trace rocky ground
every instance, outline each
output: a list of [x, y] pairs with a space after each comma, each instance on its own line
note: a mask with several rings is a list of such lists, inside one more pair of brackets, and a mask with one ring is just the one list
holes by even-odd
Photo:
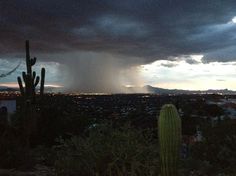
[[11, 169], [10, 170], [6, 169], [0, 169], [0, 176], [55, 176], [54, 170], [51, 168], [41, 165], [36, 165], [34, 169], [35, 170], [29, 171], [22, 171]]

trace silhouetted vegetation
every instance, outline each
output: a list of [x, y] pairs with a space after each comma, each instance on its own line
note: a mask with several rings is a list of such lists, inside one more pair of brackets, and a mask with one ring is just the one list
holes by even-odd
[[[115, 167], [120, 167], [113, 172], [116, 172], [123, 167], [129, 171], [131, 160], [145, 161], [149, 160], [158, 163], [154, 166], [150, 164], [145, 166], [155, 173], [159, 172], [160, 166], [157, 137], [157, 116], [162, 105], [171, 102], [175, 102], [175, 97], [163, 96], [123, 95], [81, 95], [45, 94], [43, 104], [36, 101], [37, 113], [37, 130], [33, 131], [30, 140], [30, 148], [28, 149], [23, 147], [22, 142], [23, 131], [20, 108], [12, 118], [11, 126], [7, 126], [10, 130], [3, 140], [1, 147], [0, 164], [1, 168], [21, 168], [19, 169], [33, 168], [36, 164], [40, 164], [55, 168], [57, 173], [62, 175], [65, 173], [75, 174], [89, 166], [93, 167], [93, 172], [97, 172], [102, 173], [104, 167], [108, 167], [109, 163], [114, 161], [116, 156], [120, 154], [130, 156], [126, 161], [123, 157], [121, 162]], [[180, 102], [179, 107], [182, 111], [181, 115], [183, 127], [183, 137], [191, 140], [196, 134], [196, 125], [201, 129], [203, 137], [203, 141], [199, 142], [189, 142], [187, 146], [189, 151], [186, 158], [181, 158], [181, 166], [179, 170], [180, 175], [193, 175], [198, 173], [200, 175], [216, 175], [216, 173], [235, 173], [233, 166], [235, 155], [234, 141], [235, 135], [234, 125], [234, 120], [217, 120], [212, 127], [211, 116], [207, 115], [208, 107], [204, 101], [199, 100], [203, 99], [196, 95], [179, 98]], [[134, 153], [141, 153], [149, 150], [150, 155], [144, 156], [140, 158], [135, 158]], [[140, 175], [140, 167], [144, 176], [148, 171], [143, 168], [143, 166], [136, 165], [136, 173]], [[118, 141], [126, 141], [120, 151], [118, 146], [121, 145]], [[199, 106], [199, 110], [194, 107], [199, 101], [204, 105]], [[209, 100], [214, 99], [214, 96], [205, 96], [204, 98]], [[89, 150], [95, 150], [97, 155], [92, 155]], [[134, 145], [128, 146], [128, 141], [134, 141]], [[90, 172], [85, 172], [85, 175], [94, 175]], [[195, 110], [190, 114], [192, 105]], [[21, 105], [21, 99], [19, 98], [18, 104]], [[97, 131], [108, 131], [101, 133]], [[220, 110], [220, 114], [225, 111]], [[76, 156], [80, 154], [80, 159]], [[105, 157], [110, 154], [110, 158]], [[196, 114], [199, 116], [191, 116]], [[132, 136], [125, 136], [129, 134]], [[111, 173], [114, 175], [118, 173]]]
[[84, 136], [73, 136], [72, 138], [65, 140], [59, 138], [59, 144], [55, 148], [57, 151], [57, 158], [55, 165], [58, 175], [78, 175], [79, 172], [81, 176], [94, 175], [104, 175], [111, 176], [128, 175], [132, 176], [137, 175], [149, 175], [157, 175], [159, 169], [157, 139], [153, 137], [153, 131], [149, 130], [138, 130], [127, 124], [123, 126], [115, 128], [112, 124], [108, 122], [89, 127]]

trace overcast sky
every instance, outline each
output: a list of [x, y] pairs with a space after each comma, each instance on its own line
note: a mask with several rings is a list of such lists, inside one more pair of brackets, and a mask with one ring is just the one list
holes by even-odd
[[[46, 66], [46, 80], [48, 84], [58, 84], [70, 89], [81, 91], [119, 91], [123, 85], [143, 86], [147, 84], [167, 88], [196, 89], [210, 89], [227, 88], [236, 90], [236, 0], [230, 0], [102, 0], [13, 0], [9, 1], [0, 1], [0, 74], [12, 69], [24, 58], [24, 41], [29, 38], [31, 45], [31, 53], [38, 58], [36, 69], [38, 72], [41, 66]], [[8, 84], [16, 82], [16, 76], [21, 74], [24, 69], [24, 62], [22, 62], [17, 71], [8, 77], [0, 79], [0, 83]]]

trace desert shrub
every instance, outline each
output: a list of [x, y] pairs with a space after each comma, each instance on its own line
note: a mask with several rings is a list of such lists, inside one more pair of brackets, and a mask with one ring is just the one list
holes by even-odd
[[16, 130], [16, 129], [9, 127], [9, 128], [5, 130], [5, 132], [1, 135], [0, 140], [0, 168], [8, 168], [27, 169], [32, 168], [34, 164], [33, 158], [31, 154], [29, 149], [22, 140], [20, 134], [19, 136], [19, 131]]
[[193, 157], [188, 157], [190, 158], [184, 159], [181, 162], [180, 176], [187, 176], [185, 175], [192, 176], [202, 176], [209, 175], [210, 171], [212, 170], [212, 166], [208, 161], [204, 161], [192, 158]]
[[68, 137], [72, 134], [73, 135], [78, 135], [82, 134], [84, 130], [85, 130], [93, 123], [94, 119], [88, 116], [75, 113], [68, 114], [64, 111], [59, 109], [59, 110], [56, 109], [52, 107], [48, 107], [50, 108], [45, 108], [41, 110], [41, 114], [37, 122], [37, 132], [33, 134], [33, 138], [31, 138], [31, 142], [33, 146], [42, 145], [46, 145], [50, 147], [55, 144], [55, 139], [59, 137], [59, 136], [63, 136], [63, 138]]
[[52, 167], [54, 164], [56, 157], [56, 152], [53, 147], [48, 147], [44, 145], [38, 145], [38, 146], [32, 149], [31, 150], [32, 155], [34, 159], [37, 163], [37, 164], [44, 165]]
[[87, 135], [83, 137], [74, 136], [67, 140], [59, 139], [60, 144], [55, 147], [57, 151], [57, 159], [55, 163], [56, 171], [58, 175], [71, 175], [90, 176], [94, 175], [105, 176], [118, 176], [122, 175], [133, 176], [146, 176], [157, 175], [158, 169], [158, 155], [157, 140], [152, 135], [154, 131], [146, 130], [145, 131], [134, 129], [129, 125], [114, 129], [110, 123], [105, 123], [94, 126], [89, 130]]
[[208, 173], [208, 175], [215, 175], [218, 173], [232, 174], [236, 174], [235, 164], [236, 162], [236, 147], [235, 149], [236, 141], [236, 128], [234, 123], [230, 120], [225, 120], [213, 127], [209, 127], [205, 129], [203, 135], [205, 139], [203, 142], [198, 143], [194, 144], [191, 148], [191, 154], [194, 160], [199, 160], [208, 162], [212, 167], [211, 168]]

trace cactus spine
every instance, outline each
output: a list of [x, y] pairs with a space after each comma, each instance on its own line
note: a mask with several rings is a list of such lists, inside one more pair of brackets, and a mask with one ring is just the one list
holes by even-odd
[[[22, 76], [25, 86], [25, 88], [22, 83], [21, 77], [18, 77], [17, 79], [19, 86], [21, 94], [25, 99], [26, 100], [30, 100], [34, 102], [35, 100], [35, 90], [40, 80], [40, 76], [36, 76], [36, 72], [31, 70], [33, 69], [32, 68], [35, 64], [37, 59], [35, 58], [37, 57], [31, 58], [30, 57], [29, 42], [28, 39], [25, 43], [26, 51], [26, 64], [27, 72], [22, 72]], [[45, 73], [45, 68], [42, 68], [41, 71], [41, 76], [40, 91], [40, 95], [43, 95], [44, 91]]]
[[165, 104], [161, 109], [160, 116], [158, 120], [158, 131], [160, 150], [161, 173], [161, 176], [177, 176], [178, 174], [177, 170], [180, 151], [181, 139], [181, 120], [178, 114], [177, 110], [175, 106], [171, 104]]

